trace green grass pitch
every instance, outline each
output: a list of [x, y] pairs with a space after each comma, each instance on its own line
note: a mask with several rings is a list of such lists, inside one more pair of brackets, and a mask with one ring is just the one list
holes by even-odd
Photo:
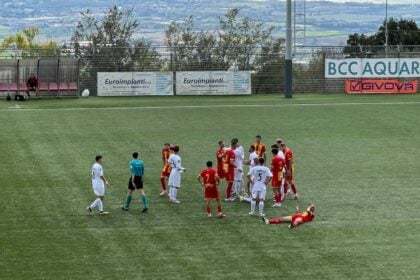
[[[0, 279], [414, 279], [420, 275], [420, 221], [419, 217], [420, 165], [420, 95], [390, 96], [296, 95], [291, 101], [279, 96], [223, 97], [161, 97], [127, 98], [34, 99], [22, 103], [0, 101]], [[287, 200], [280, 209], [270, 208], [271, 200], [267, 202], [266, 215], [272, 217], [293, 213], [296, 203], [303, 207], [312, 202], [316, 203], [318, 215], [314, 221], [290, 231], [286, 225], [264, 225], [259, 218], [248, 216], [249, 204], [222, 202], [227, 219], [208, 219], [204, 210], [203, 193], [195, 178], [208, 159], [213, 160], [218, 140], [237, 137], [245, 148], [252, 143], [256, 134], [261, 134], [267, 146], [280, 136], [293, 149], [296, 160], [296, 181], [301, 197], [300, 201]], [[187, 169], [182, 178], [182, 187], [179, 192], [180, 205], [169, 205], [166, 199], [159, 197], [160, 152], [163, 142], [178, 143], [181, 148], [180, 154]], [[145, 189], [150, 201], [149, 213], [143, 214], [137, 195], [129, 212], [121, 212], [129, 173], [128, 165], [133, 151], [139, 151], [146, 167]], [[112, 213], [108, 216], [86, 216], [84, 210], [94, 200], [90, 180], [90, 169], [96, 154], [104, 155], [104, 171], [112, 186], [107, 190], [105, 209]], [[224, 181], [220, 189], [223, 195], [226, 185]]]

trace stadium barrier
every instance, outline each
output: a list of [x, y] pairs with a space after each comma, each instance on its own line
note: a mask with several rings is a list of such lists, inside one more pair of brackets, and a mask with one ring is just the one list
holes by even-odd
[[[0, 50], [0, 95], [4, 96], [8, 93], [21, 92], [25, 87], [25, 81], [31, 71], [37, 73], [40, 84], [40, 95], [50, 96], [71, 95], [77, 96], [83, 89], [88, 89], [91, 95], [100, 95], [98, 81], [99, 73], [145, 73], [173, 73], [173, 82], [172, 86], [174, 94], [193, 94], [206, 93], [205, 87], [193, 87], [183, 84], [184, 80], [180, 78], [185, 73], [216, 72], [239, 72], [244, 71], [250, 73], [249, 89], [245, 88], [240, 91], [253, 94], [284, 94], [285, 60], [285, 51], [283, 47], [278, 51], [272, 52], [259, 48], [249, 48], [245, 46], [220, 50], [216, 48], [198, 49], [181, 47], [149, 46], [153, 51], [149, 49], [142, 51], [113, 46], [96, 46], [77, 51], [69, 44], [67, 47], [56, 51], [53, 57], [33, 58], [28, 54], [23, 55], [17, 50]], [[351, 59], [380, 59], [393, 62], [391, 59], [420, 59], [420, 46], [359, 46], [355, 47], [341, 46], [324, 46], [320, 47], [306, 46], [293, 46], [293, 78], [292, 89], [294, 94], [303, 93], [346, 93], [346, 80], [363, 79], [368, 77], [356, 77], [338, 76], [331, 78], [326, 75], [328, 68], [327, 61]], [[419, 77], [401, 77], [395, 77], [400, 83], [418, 81]], [[234, 94], [238, 88], [225, 88], [229, 94]], [[142, 95], [151, 94], [144, 87]], [[214, 83], [214, 88], [223, 89]], [[116, 96], [124, 94], [115, 91]], [[157, 93], [163, 89], [155, 89]], [[417, 68], [417, 62], [412, 64]], [[169, 87], [164, 82], [163, 87]], [[381, 77], [370, 77], [376, 79]]]

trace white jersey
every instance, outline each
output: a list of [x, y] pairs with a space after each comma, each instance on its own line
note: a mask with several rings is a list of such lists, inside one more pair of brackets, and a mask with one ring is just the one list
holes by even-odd
[[240, 149], [238, 149], [238, 148], [234, 150], [235, 158], [235, 165], [237, 169], [243, 170], [243, 154]]
[[169, 175], [168, 185], [174, 187], [180, 187], [181, 179], [181, 174], [184, 170], [184, 169], [181, 164], [181, 158], [178, 154], [173, 154], [169, 156], [168, 162], [172, 169], [171, 170], [170, 177]]
[[94, 186], [103, 185], [103, 181], [101, 178], [102, 175], [103, 177], [103, 171], [102, 166], [98, 163], [94, 163], [92, 167], [92, 185]]
[[248, 175], [250, 175], [254, 178], [253, 181], [253, 188], [258, 191], [262, 191], [266, 189], [266, 185], [265, 183], [268, 177], [273, 177], [272, 173], [268, 167], [259, 165], [254, 167], [249, 171]]
[[255, 152], [250, 153], [249, 157], [250, 165], [251, 168], [256, 166], [256, 161], [254, 160], [258, 158], [258, 154], [254, 151]]
[[242, 160], [245, 159], [245, 152], [243, 147], [242, 146], [238, 146], [237, 148], [240, 152], [242, 157]]
[[284, 155], [283, 151], [279, 150], [277, 156], [278, 156], [283, 159], [285, 159], [285, 155]]

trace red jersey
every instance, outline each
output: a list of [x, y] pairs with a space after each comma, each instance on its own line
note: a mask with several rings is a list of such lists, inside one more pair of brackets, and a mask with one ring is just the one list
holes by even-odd
[[171, 171], [171, 167], [169, 163], [168, 165], [167, 159], [168, 160], [170, 156], [173, 152], [173, 151], [165, 149], [162, 149], [162, 156], [163, 168], [161, 174], [161, 176], [165, 177], [169, 177]]
[[234, 167], [233, 163], [235, 159], [235, 154], [233, 150], [229, 149], [224, 152], [223, 163], [223, 170], [227, 181], [233, 181], [234, 177]]
[[219, 198], [219, 193], [217, 187], [217, 183], [218, 175], [216, 170], [212, 168], [208, 168], [203, 170], [202, 170], [199, 175], [203, 179], [203, 183], [205, 187], [205, 199], [215, 199]]
[[217, 162], [217, 172], [220, 178], [224, 178], [224, 174], [223, 163], [224, 150], [223, 148], [219, 148], [216, 152]]
[[312, 221], [315, 217], [315, 213], [312, 213], [308, 211], [305, 211], [297, 213], [292, 216], [292, 225], [297, 218], [302, 218], [302, 221], [303, 223]]
[[263, 156], [266, 152], [266, 148], [264, 144], [260, 143], [256, 143], [254, 144], [255, 150], [255, 151], [257, 154], [259, 158], [263, 157]]
[[286, 163], [288, 168], [291, 169], [293, 168], [293, 153], [290, 149], [286, 149], [286, 151], [284, 152]]
[[272, 186], [275, 187], [280, 187], [283, 176], [283, 168], [285, 167], [286, 163], [285, 159], [278, 156], [274, 156], [271, 161], [271, 171], [273, 175], [272, 182]]
[[217, 185], [217, 181], [218, 175], [216, 170], [212, 168], [208, 168], [203, 170], [200, 172], [200, 177], [204, 178], [203, 179], [203, 182], [206, 187], [208, 185], [215, 186]]

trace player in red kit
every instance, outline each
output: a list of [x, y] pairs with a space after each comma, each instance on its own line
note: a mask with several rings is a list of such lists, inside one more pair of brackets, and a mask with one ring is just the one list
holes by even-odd
[[255, 151], [257, 154], [259, 158], [264, 158], [265, 161], [266, 159], [266, 146], [261, 142], [261, 138], [262, 139], [260, 135], [257, 135], [255, 140], [256, 142], [254, 143]]
[[236, 142], [232, 141], [230, 149], [225, 150], [223, 157], [223, 169], [225, 177], [225, 179], [227, 182], [226, 197], [225, 201], [234, 201], [234, 198], [232, 198], [232, 190], [234, 179], [235, 159], [235, 155], [234, 151], [236, 148]]
[[297, 188], [293, 180], [294, 178], [294, 158], [292, 150], [291, 150], [287, 147], [285, 143], [281, 143], [280, 146], [285, 156], [286, 162], [286, 182], [288, 186], [290, 186], [294, 194], [293, 198], [298, 200], [299, 194], [298, 196]]
[[215, 199], [217, 203], [218, 217], [223, 218], [226, 216], [222, 212], [222, 210], [218, 188], [219, 182], [219, 178], [216, 170], [212, 168], [212, 161], [208, 161], [206, 164], [207, 168], [201, 171], [197, 178], [198, 182], [204, 187], [204, 195], [206, 202], [206, 208], [208, 217], [212, 217], [211, 213], [210, 202]]
[[217, 172], [220, 179], [226, 178], [225, 177], [223, 166], [223, 158], [225, 150], [224, 148], [225, 146], [224, 140], [223, 142], [222, 140], [218, 142], [219, 147], [216, 152], [217, 164]]
[[160, 178], [161, 186], [162, 190], [160, 194], [162, 196], [167, 194], [166, 185], [166, 180], [168, 179], [171, 172], [171, 167], [169, 163], [168, 165], [168, 160], [171, 154], [173, 153], [171, 145], [169, 143], [165, 143], [161, 153], [162, 159], [163, 168], [162, 169]]
[[299, 208], [300, 207], [296, 206], [296, 212], [294, 215], [277, 218], [272, 219], [268, 219], [264, 217], [261, 219], [267, 224], [268, 224], [290, 223], [289, 228], [294, 228], [301, 224], [312, 221], [315, 217], [315, 206], [314, 204], [310, 204], [307, 209], [306, 211], [300, 212], [299, 213]]
[[278, 156], [278, 149], [276, 148], [272, 148], [271, 152], [272, 150], [273, 157], [271, 161], [271, 171], [273, 175], [272, 181], [271, 182], [273, 190], [274, 195], [275, 203], [272, 207], [281, 207], [281, 202], [283, 199], [284, 194], [283, 185], [283, 168], [285, 167], [286, 163], [285, 159]]

